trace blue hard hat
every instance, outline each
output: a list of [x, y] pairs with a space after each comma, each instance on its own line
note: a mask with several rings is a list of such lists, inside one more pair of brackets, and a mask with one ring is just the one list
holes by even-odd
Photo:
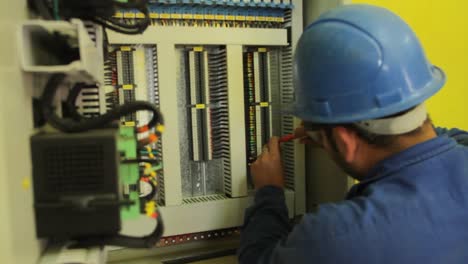
[[297, 45], [294, 64], [295, 94], [295, 102], [293, 106], [293, 114], [306, 121], [317, 123], [350, 123], [358, 121], [385, 117], [411, 108], [421, 103], [434, 94], [443, 86], [446, 80], [443, 71], [428, 61], [417, 37], [408, 25], [399, 17], [386, 9], [368, 5], [345, 5], [325, 13], [305, 29]]

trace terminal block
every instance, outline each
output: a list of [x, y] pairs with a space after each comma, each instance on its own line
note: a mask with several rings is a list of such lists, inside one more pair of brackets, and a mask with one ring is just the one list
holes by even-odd
[[245, 109], [246, 131], [247, 165], [250, 165], [262, 151], [262, 146], [266, 144], [272, 135], [272, 116], [271, 102], [272, 104], [270, 81], [269, 54], [267, 48], [255, 48], [257, 49], [248, 48], [244, 54], [244, 81]]

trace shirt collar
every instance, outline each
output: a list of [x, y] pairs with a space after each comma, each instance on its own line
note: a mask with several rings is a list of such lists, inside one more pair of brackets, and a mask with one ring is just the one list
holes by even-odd
[[440, 136], [416, 145], [391, 156], [381, 161], [374, 166], [367, 175], [364, 180], [352, 187], [347, 196], [348, 199], [358, 196], [371, 184], [389, 176], [394, 175], [394, 172], [411, 165], [423, 161], [455, 147], [457, 143], [452, 139], [444, 136]]

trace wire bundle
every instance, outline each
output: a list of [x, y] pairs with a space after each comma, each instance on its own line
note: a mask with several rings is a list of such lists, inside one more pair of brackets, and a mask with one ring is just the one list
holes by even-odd
[[[232, 6], [218, 5], [214, 8], [202, 8], [199, 6], [204, 4], [204, 0], [198, 3], [182, 3], [174, 0], [172, 3], [156, 3], [150, 1], [149, 8], [149, 13], [152, 25], [159, 26], [173, 26], [231, 28], [283, 28], [285, 20], [285, 13], [287, 9], [280, 8], [260, 7], [253, 8], [249, 7], [236, 7]], [[131, 11], [119, 11], [113, 16], [127, 22], [132, 23], [136, 22], [142, 18], [142, 14]]]
[[263, 104], [261, 103], [266, 103], [267, 106], [261, 106], [260, 110], [260, 114], [259, 118], [261, 119], [261, 124], [262, 124], [261, 128], [256, 128], [261, 131], [261, 136], [260, 138], [262, 146], [268, 143], [270, 137], [271, 132], [269, 128], [270, 119], [269, 114], [271, 110], [269, 102], [269, 96], [268, 63], [268, 58], [267, 60], [268, 53], [264, 52], [258, 52], [259, 67], [258, 71], [259, 79], [259, 87], [258, 87], [260, 91], [259, 96], [261, 98], [257, 98], [258, 103]]
[[[84, 20], [88, 20], [103, 26], [103, 27], [125, 34], [141, 34], [150, 25], [151, 21], [149, 15], [148, 4], [148, 0], [130, 0], [126, 3], [113, 0], [36, 0], [28, 0], [29, 7], [34, 10], [45, 19], [49, 20], [56, 19], [56, 20], [63, 19], [67, 20], [72, 18], [76, 18]], [[129, 9], [136, 9], [144, 14], [144, 18], [140, 20], [129, 23], [116, 19], [113, 16], [118, 8]]]
[[[152, 46], [145, 48], [145, 55], [146, 67], [148, 86], [148, 99], [158, 107], [160, 106], [159, 86], [158, 73], [158, 63], [157, 48], [154, 44]], [[160, 204], [164, 204], [164, 170], [159, 170], [157, 174], [158, 190], [158, 194], [157, 199]], [[148, 156], [157, 160], [161, 162], [163, 161], [163, 155], [162, 151], [151, 151], [147, 150]], [[156, 143], [152, 145], [152, 149], [162, 150], [162, 139], [160, 138]]]
[[[73, 86], [65, 103], [67, 112], [71, 118], [78, 121], [83, 118], [89, 118], [96, 117], [100, 115], [99, 106], [99, 88], [95, 85], [89, 85], [82, 83], [78, 83]], [[78, 111], [76, 105], [76, 101], [81, 93], [81, 107], [83, 107], [82, 116]]]
[[256, 109], [255, 102], [256, 104], [255, 91], [254, 66], [253, 52], [248, 52], [244, 54], [245, 70], [245, 78], [244, 83], [246, 100], [245, 101], [247, 128], [246, 126], [247, 144], [247, 162], [248, 166], [253, 162], [254, 162], [257, 157], [256, 121]]
[[[126, 46], [121, 46], [119, 50], [116, 51], [117, 55], [117, 78], [118, 76], [117, 88], [120, 90], [119, 93], [123, 98], [119, 98], [121, 103], [131, 102], [135, 101], [135, 93], [134, 88], [136, 87], [134, 75], [134, 63], [133, 56], [134, 49], [130, 47]], [[124, 121], [126, 122], [130, 122], [130, 124], [136, 124], [136, 113], [132, 113], [125, 116]]]
[[[46, 120], [54, 127], [61, 131], [69, 133], [86, 131], [92, 129], [105, 127], [115, 120], [118, 120], [121, 116], [144, 110], [153, 112], [152, 118], [146, 126], [147, 127], [152, 128], [158, 124], [163, 124], [162, 116], [156, 106], [146, 101], [134, 101], [117, 107], [104, 114], [94, 118], [80, 118], [79, 120], [60, 118], [55, 112], [52, 102], [59, 86], [67, 76], [64, 74], [53, 74], [47, 83], [41, 99], [43, 114]], [[67, 103], [72, 101], [77, 98], [75, 97], [84, 86], [75, 86], [76, 91], [70, 92], [73, 96], [68, 98]], [[71, 111], [76, 112], [76, 108], [72, 107]], [[71, 102], [66, 104], [71, 105]]]
[[104, 64], [104, 84], [108, 87], [114, 87], [111, 91], [106, 90], [106, 108], [108, 112], [110, 110], [119, 104], [119, 94], [115, 87], [117, 87], [118, 83], [117, 65], [117, 61], [116, 50], [106, 53]]

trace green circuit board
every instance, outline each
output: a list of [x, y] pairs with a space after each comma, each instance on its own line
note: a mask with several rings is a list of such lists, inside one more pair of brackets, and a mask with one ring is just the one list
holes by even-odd
[[[121, 159], [137, 159], [137, 141], [134, 129], [134, 127], [126, 127], [122, 126], [120, 130], [118, 142], [118, 150], [121, 154]], [[139, 182], [139, 167], [138, 163], [121, 163], [119, 169], [119, 174], [120, 182], [122, 186], [136, 186]], [[140, 214], [140, 205], [139, 192], [138, 190], [129, 188], [127, 191], [128, 198], [134, 203], [130, 206], [123, 206], [121, 209], [121, 219], [125, 220], [137, 218]]]

